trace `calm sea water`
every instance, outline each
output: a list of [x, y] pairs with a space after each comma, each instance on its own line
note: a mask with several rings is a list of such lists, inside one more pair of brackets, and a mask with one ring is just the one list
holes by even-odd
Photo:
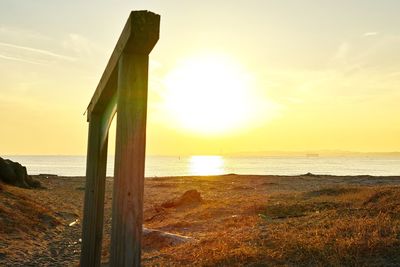
[[[232, 173], [241, 174], [262, 174], [293, 175], [304, 174], [308, 172], [316, 174], [349, 175], [400, 175], [400, 157], [231, 157], [209, 156], [174, 157], [152, 156], [146, 157], [146, 177], [198, 175], [211, 175]], [[85, 156], [5, 156], [5, 157], [19, 162], [27, 167], [29, 174], [55, 174], [65, 176], [85, 176], [86, 160]], [[107, 166], [107, 176], [113, 176], [114, 157], [109, 155]]]

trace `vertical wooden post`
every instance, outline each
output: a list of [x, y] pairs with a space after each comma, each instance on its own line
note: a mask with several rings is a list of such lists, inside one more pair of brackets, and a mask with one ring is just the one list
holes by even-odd
[[124, 52], [119, 59], [117, 118], [116, 146], [113, 201], [111, 252], [110, 266], [140, 266], [143, 210], [144, 173], [145, 161], [146, 127], [147, 99], [148, 67], [148, 53], [143, 54]]
[[83, 227], [82, 232], [81, 266], [99, 266], [101, 262], [101, 249], [103, 224], [108, 130], [114, 114], [118, 112], [117, 123], [117, 134], [113, 202], [111, 253], [110, 266], [139, 266], [141, 254], [141, 241], [143, 214], [143, 202], [146, 126], [148, 74], [148, 57], [159, 37], [160, 16], [148, 11], [133, 11], [130, 15], [87, 109], [89, 125], [89, 135]]
[[105, 130], [102, 126], [102, 116], [96, 114], [92, 114], [89, 124], [89, 132], [88, 145], [87, 160], [86, 181], [85, 192], [84, 213], [82, 233], [81, 266], [100, 266], [101, 262], [101, 251], [103, 227], [104, 205], [107, 149], [108, 139], [108, 129]]

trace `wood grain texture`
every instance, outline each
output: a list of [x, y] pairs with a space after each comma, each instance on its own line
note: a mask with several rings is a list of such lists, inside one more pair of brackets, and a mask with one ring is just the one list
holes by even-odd
[[116, 92], [117, 86], [117, 67], [119, 59], [122, 53], [127, 52], [131, 52], [149, 54], [159, 39], [159, 32], [160, 16], [148, 11], [132, 11], [126, 23], [114, 50], [109, 60], [94, 94], [87, 108], [87, 117], [89, 122], [92, 113], [96, 113], [101, 114], [108, 102], [109, 98], [113, 96]]
[[[101, 248], [103, 228], [105, 181], [106, 175], [106, 169], [108, 136], [107, 133], [103, 133], [102, 126], [102, 117], [97, 115], [93, 115], [89, 124], [89, 137], [87, 158], [86, 181], [85, 191], [84, 214], [82, 230], [81, 264], [81, 266], [100, 266], [101, 252]], [[104, 139], [101, 137], [105, 135]]]
[[135, 11], [131, 13], [88, 107], [89, 134], [85, 197], [82, 237], [81, 266], [100, 266], [103, 225], [105, 180], [108, 137], [108, 131], [115, 112], [118, 112], [117, 123], [117, 134], [113, 199], [113, 210], [111, 252], [110, 266], [140, 266], [141, 241], [143, 214], [143, 203], [145, 151], [147, 100], [148, 76], [148, 56], [159, 38], [159, 32], [160, 16], [147, 11]]
[[148, 80], [148, 54], [125, 53], [121, 56], [119, 64], [117, 117], [116, 148], [113, 200], [112, 223], [111, 254], [110, 266], [140, 266], [142, 225], [143, 219], [143, 202], [145, 155], [146, 135], [147, 94]]

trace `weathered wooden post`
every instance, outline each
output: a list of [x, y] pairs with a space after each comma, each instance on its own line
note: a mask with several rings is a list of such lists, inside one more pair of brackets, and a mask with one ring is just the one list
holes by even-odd
[[110, 266], [140, 266], [143, 207], [144, 173], [145, 155], [146, 125], [148, 78], [148, 62], [149, 54], [158, 40], [160, 19], [159, 15], [146, 11], [133, 11], [130, 15], [88, 107], [88, 115], [89, 129], [86, 180], [84, 212], [82, 231], [81, 266], [100, 266], [103, 225], [105, 183], [108, 137], [108, 131], [114, 114], [118, 112], [117, 127], [112, 222], [111, 253]]

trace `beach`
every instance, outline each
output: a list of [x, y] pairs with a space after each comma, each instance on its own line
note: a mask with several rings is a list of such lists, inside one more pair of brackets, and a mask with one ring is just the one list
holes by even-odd
[[[280, 176], [232, 175], [151, 178], [145, 180], [144, 227], [153, 233], [144, 235], [142, 253], [143, 266], [176, 266], [183, 265], [206, 266], [221, 265], [225, 266], [240, 265], [255, 266], [268, 265], [287, 266], [293, 265], [314, 266], [363, 265], [386, 266], [399, 264], [400, 234], [400, 177], [346, 176], [323, 176], [310, 174], [298, 176]], [[35, 176], [45, 188], [41, 189], [24, 189], [2, 184], [0, 203], [0, 266], [79, 266], [82, 215], [85, 178], [79, 177]], [[111, 225], [112, 178], [107, 178], [102, 259], [103, 264], [108, 263]], [[171, 239], [157, 233], [171, 234]]]
[[0, 266], [103, 266], [393, 266], [400, 267], [400, 55], [400, 1], [187, 1], [104, 1], [22, 1], [0, 0], [0, 120], [3, 126], [0, 133]]

